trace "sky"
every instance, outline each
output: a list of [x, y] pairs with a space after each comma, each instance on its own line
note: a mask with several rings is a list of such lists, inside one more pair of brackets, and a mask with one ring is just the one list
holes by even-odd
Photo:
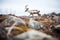
[[59, 13], [60, 11], [60, 0], [0, 0], [0, 14], [7, 14], [11, 13], [17, 15], [17, 16], [21, 16], [26, 15], [26, 16], [30, 14], [28, 12], [24, 12], [25, 10], [25, 5], [29, 5], [27, 6], [31, 9], [29, 10], [35, 9], [40, 10], [41, 15], [42, 14], [45, 14], [53, 12]]

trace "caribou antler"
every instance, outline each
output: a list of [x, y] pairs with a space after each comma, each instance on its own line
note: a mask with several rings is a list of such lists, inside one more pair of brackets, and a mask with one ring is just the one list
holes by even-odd
[[26, 5], [25, 8], [25, 12], [28, 11], [29, 7], [28, 9], [28, 5]]
[[29, 5], [25, 5], [25, 10], [28, 6]]

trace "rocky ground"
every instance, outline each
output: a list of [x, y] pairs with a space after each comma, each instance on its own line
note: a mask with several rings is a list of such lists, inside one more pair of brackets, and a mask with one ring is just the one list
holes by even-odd
[[[55, 23], [54, 21], [50, 19], [44, 18], [44, 16], [41, 17], [35, 16], [34, 19], [35, 20], [43, 24], [45, 28], [44, 30], [42, 29], [36, 30], [39, 31], [40, 31], [53, 36], [54, 37], [55, 37], [60, 38], [59, 35], [60, 37], [60, 34], [55, 32], [51, 30], [50, 29], [51, 24], [52, 25], [57, 26], [55, 25], [60, 25], [59, 23]], [[27, 23], [24, 25], [22, 24], [18, 27], [12, 30], [11, 34], [14, 36], [18, 35], [19, 34], [24, 33], [28, 31], [33, 29], [33, 28], [28, 27], [28, 25], [29, 19], [32, 17], [26, 16], [18, 16], [12, 15], [18, 18], [24, 19], [23, 20]], [[3, 25], [3, 24], [1, 24], [4, 20], [8, 18], [7, 17], [10, 15], [0, 15], [0, 24]], [[12, 25], [9, 24], [10, 25], [5, 24], [7, 25], [4, 25], [4, 27], [8, 27]], [[34, 30], [35, 30], [36, 29], [34, 29]]]

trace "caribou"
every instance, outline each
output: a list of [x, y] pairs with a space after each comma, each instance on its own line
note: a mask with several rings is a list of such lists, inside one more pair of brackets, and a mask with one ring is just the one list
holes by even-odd
[[38, 13], [41, 11], [37, 10], [31, 10], [27, 7], [29, 6], [27, 4], [25, 7], [25, 12], [27, 12], [31, 14], [28, 16], [32, 15], [33, 17], [33, 14], [37, 14], [38, 16], [42, 16]]

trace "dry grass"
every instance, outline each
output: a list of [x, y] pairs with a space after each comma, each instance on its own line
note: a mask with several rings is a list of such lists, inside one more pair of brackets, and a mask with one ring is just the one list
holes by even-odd
[[24, 24], [22, 24], [20, 25], [14, 29], [13, 29], [11, 33], [13, 34], [11, 35], [15, 35], [13, 36], [20, 34], [28, 31], [32, 29], [33, 28], [30, 28], [26, 25]]

